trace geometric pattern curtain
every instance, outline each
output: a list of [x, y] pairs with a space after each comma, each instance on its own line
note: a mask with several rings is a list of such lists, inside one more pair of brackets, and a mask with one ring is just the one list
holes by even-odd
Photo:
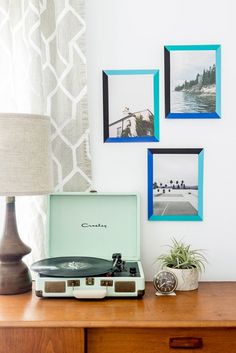
[[64, 190], [69, 191], [87, 190], [91, 184], [88, 118], [86, 72], [85, 39], [84, 4], [85, 0], [63, 1], [50, 1], [44, 2], [41, 9], [40, 24], [43, 81], [45, 110], [52, 118], [52, 143], [56, 190], [60, 191]]
[[[0, 112], [21, 112], [50, 115], [51, 119], [52, 136], [51, 136], [53, 156], [55, 191], [87, 191], [91, 184], [91, 163], [89, 143], [89, 132], [86, 77], [85, 28], [85, 0], [0, 0]], [[34, 197], [18, 201], [23, 204], [19, 212], [23, 211], [24, 215], [19, 215], [22, 237], [32, 248], [31, 258], [28, 262], [44, 256], [45, 216], [45, 197]]]

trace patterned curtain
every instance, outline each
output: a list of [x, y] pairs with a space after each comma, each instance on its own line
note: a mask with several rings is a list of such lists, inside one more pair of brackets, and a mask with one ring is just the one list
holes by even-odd
[[[23, 112], [49, 115], [51, 119], [55, 191], [87, 191], [91, 184], [91, 163], [89, 144], [89, 133], [86, 76], [85, 29], [84, 13], [85, 9], [85, 0], [0, 0], [0, 112]], [[17, 199], [18, 207], [17, 214], [21, 238], [32, 247], [33, 252], [29, 255], [28, 263], [45, 256], [44, 238], [45, 233], [46, 203], [45, 197], [23, 197]]]

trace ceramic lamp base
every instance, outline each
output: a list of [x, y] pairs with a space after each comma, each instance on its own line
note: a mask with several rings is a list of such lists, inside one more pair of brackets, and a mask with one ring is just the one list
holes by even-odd
[[27, 267], [23, 261], [19, 261], [19, 262], [12, 263], [8, 262], [0, 262], [0, 294], [3, 295], [7, 294], [7, 295], [24, 293], [25, 292], [30, 291], [32, 287], [31, 276]]
[[6, 197], [6, 210], [5, 225], [3, 235], [0, 242], [0, 294], [18, 294], [26, 292], [31, 290], [31, 278], [30, 273], [26, 265], [22, 260], [22, 257], [29, 253], [32, 250], [22, 242], [18, 234], [15, 213], [15, 197]]

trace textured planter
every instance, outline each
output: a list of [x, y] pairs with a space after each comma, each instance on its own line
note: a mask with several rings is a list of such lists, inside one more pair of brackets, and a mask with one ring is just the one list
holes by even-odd
[[194, 268], [192, 269], [182, 269], [166, 268], [169, 270], [173, 272], [176, 276], [178, 280], [178, 284], [176, 290], [185, 291], [198, 289], [198, 284], [199, 274], [198, 270]]

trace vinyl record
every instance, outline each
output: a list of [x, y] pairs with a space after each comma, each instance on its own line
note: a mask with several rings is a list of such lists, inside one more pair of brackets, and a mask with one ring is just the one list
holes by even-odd
[[68, 257], [61, 257], [49, 258], [41, 260], [32, 264], [31, 269], [34, 271], [39, 273], [40, 275], [52, 277], [84, 277], [100, 275], [105, 274], [108, 272], [112, 271], [112, 261], [107, 260], [93, 257], [76, 257], [70, 256]]

